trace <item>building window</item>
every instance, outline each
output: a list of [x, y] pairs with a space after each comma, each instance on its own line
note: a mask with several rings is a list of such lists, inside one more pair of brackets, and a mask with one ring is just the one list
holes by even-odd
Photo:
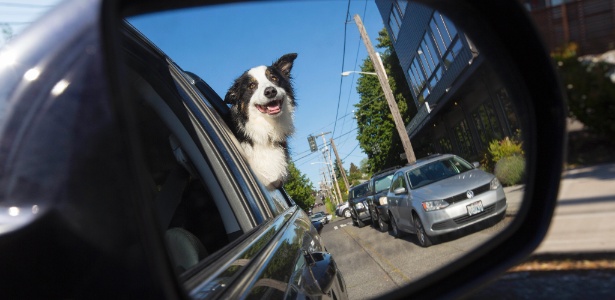
[[501, 128], [498, 123], [496, 114], [492, 104], [489, 102], [485, 102], [478, 107], [472, 114], [473, 121], [478, 133], [481, 145], [483, 148], [487, 148], [492, 140], [500, 140], [502, 137], [502, 132]]
[[401, 0], [397, 0], [393, 2], [389, 19], [389, 26], [393, 35], [394, 40], [397, 40], [398, 35], [400, 30], [403, 18], [407, 5], [407, 1]]
[[475, 153], [474, 149], [472, 145], [472, 137], [466, 121], [464, 120], [454, 127], [454, 135], [458, 146], [462, 156], [468, 157]]
[[515, 135], [519, 134], [520, 129], [516, 114], [512, 103], [506, 90], [503, 88], [495, 94], [496, 95], [503, 108], [508, 124], [507, 124], [510, 131], [510, 134]]
[[442, 137], [438, 142], [440, 149], [442, 153], [452, 153], [453, 151], [451, 142], [449, 138], [447, 137]]
[[436, 11], [432, 17], [414, 58], [407, 72], [409, 76], [411, 87], [415, 97], [420, 105], [424, 102], [436, 85], [440, 80], [447, 69], [448, 69], [463, 47], [463, 45], [458, 36], [457, 28], [443, 15]]

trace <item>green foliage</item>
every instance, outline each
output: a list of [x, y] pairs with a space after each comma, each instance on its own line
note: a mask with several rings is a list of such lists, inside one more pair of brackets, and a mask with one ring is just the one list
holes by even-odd
[[331, 202], [329, 198], [326, 198], [325, 201], [325, 206], [327, 213], [334, 215], [335, 213], [335, 211], [336, 205], [335, 205]]
[[575, 118], [584, 124], [588, 130], [605, 137], [611, 137], [615, 136], [615, 96], [615, 83], [612, 82], [611, 76], [615, 70], [615, 65], [603, 62], [595, 62], [587, 60], [580, 60], [576, 55], [572, 44], [561, 52], [553, 55], [553, 57], [557, 63], [557, 69], [567, 94], [570, 117]]
[[304, 210], [307, 211], [312, 207], [315, 202], [315, 199], [313, 193], [312, 184], [305, 174], [301, 174], [301, 173], [296, 167], [293, 162], [289, 162], [288, 168], [289, 172], [289, 176], [285, 184], [284, 183], [284, 188], [289, 195], [294, 201], [294, 202]]
[[505, 186], [509, 186], [521, 183], [523, 179], [525, 171], [525, 160], [523, 156], [518, 155], [514, 155], [501, 158], [496, 164], [494, 172], [499, 181]]
[[505, 137], [502, 141], [495, 140], [491, 141], [488, 149], [491, 159], [493, 163], [497, 163], [501, 159], [506, 157], [518, 155], [522, 157], [524, 153], [522, 147], [522, 143], [508, 137]]
[[[358, 125], [358, 133], [357, 138], [361, 147], [368, 157], [368, 161], [364, 165], [367, 169], [365, 173], [372, 173], [385, 168], [406, 163], [398, 156], [405, 151], [400, 140], [391, 114], [377, 76], [369, 75], [363, 75], [358, 79], [357, 91], [361, 98], [360, 102], [356, 106], [358, 111], [356, 116]], [[397, 101], [400, 113], [405, 123], [409, 122], [412, 115], [416, 114], [416, 107], [408, 99], [412, 99], [409, 88], [405, 81], [405, 77], [393, 48], [386, 30], [382, 29], [379, 34], [377, 47], [384, 50], [381, 57], [389, 79], [389, 84]], [[366, 57], [361, 68], [362, 72], [374, 72], [374, 67], [370, 59]]]

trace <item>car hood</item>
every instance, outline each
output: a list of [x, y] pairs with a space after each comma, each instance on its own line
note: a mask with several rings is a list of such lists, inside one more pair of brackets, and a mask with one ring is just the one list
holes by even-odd
[[411, 191], [413, 197], [423, 200], [430, 200], [447, 198], [487, 184], [494, 178], [494, 175], [483, 171], [479, 169], [474, 169], [469, 171], [468, 171], [427, 185]]

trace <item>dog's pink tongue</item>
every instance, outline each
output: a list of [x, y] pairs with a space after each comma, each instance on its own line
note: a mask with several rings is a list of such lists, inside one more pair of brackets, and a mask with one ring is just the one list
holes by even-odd
[[280, 102], [278, 101], [273, 101], [265, 105], [256, 105], [257, 109], [262, 113], [266, 113], [270, 115], [274, 115], [280, 113], [281, 111]]
[[268, 105], [267, 106], [267, 113], [270, 114], [270, 115], [279, 113], [281, 110], [279, 103], [276, 101], [277, 102], [273, 102]]

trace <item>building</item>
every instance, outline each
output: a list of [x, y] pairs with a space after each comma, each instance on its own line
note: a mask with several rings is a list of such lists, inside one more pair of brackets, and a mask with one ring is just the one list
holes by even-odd
[[471, 160], [480, 160], [484, 156], [491, 141], [518, 135], [519, 126], [514, 108], [503, 85], [472, 43], [451, 21], [437, 11], [419, 4], [401, 0], [376, 0], [376, 4], [391, 38], [418, 111], [406, 128], [415, 149], [420, 156], [430, 153], [454, 153]]
[[615, 49], [615, 2], [607, 0], [523, 0], [522, 2], [530, 13], [538, 30], [542, 35], [547, 48], [552, 52], [561, 50], [572, 42], [577, 46], [576, 51], [578, 55], [600, 54]]

